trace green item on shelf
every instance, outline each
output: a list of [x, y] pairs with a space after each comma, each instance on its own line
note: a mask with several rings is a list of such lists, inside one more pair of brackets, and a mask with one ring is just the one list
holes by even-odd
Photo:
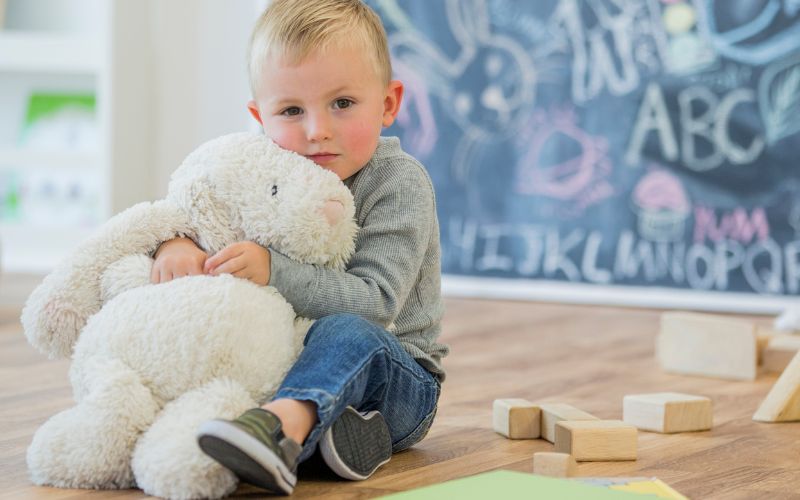
[[10, 222], [14, 222], [19, 219], [20, 211], [20, 200], [19, 183], [15, 175], [7, 176], [4, 182], [7, 186], [2, 186], [2, 191], [0, 191], [0, 195], [2, 195], [0, 207], [0, 221]]
[[96, 150], [98, 138], [96, 115], [96, 99], [93, 94], [82, 92], [45, 92], [37, 91], [30, 95], [24, 121], [21, 128], [20, 145], [27, 148], [42, 150], [68, 151], [83, 150]]
[[536, 498], [566, 500], [600, 500], [657, 498], [651, 495], [642, 495], [592, 486], [569, 480], [553, 478], [513, 471], [499, 470], [479, 474], [465, 478], [450, 481], [405, 492], [390, 495], [382, 498], [397, 500], [438, 500], [442, 499], [479, 500], [494, 498], [505, 500], [527, 500]]
[[45, 93], [35, 92], [30, 95], [24, 125], [27, 128], [46, 117], [56, 114], [66, 109], [73, 109], [80, 110], [93, 115], [95, 111], [96, 103], [95, 95], [82, 93]]

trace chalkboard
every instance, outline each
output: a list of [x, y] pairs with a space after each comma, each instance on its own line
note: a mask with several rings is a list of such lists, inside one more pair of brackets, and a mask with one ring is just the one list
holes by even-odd
[[572, 283], [560, 297], [578, 296], [585, 289], [601, 297], [621, 291], [634, 304], [656, 287], [692, 305], [700, 291], [723, 305], [728, 298], [778, 311], [800, 288], [800, 0], [433, 0], [370, 0], [387, 29], [396, 77], [405, 83], [405, 98], [399, 119], [384, 135], [399, 135], [405, 149], [426, 164], [436, 188], [445, 274], [452, 292], [467, 288], [502, 295], [530, 289], [537, 298]]

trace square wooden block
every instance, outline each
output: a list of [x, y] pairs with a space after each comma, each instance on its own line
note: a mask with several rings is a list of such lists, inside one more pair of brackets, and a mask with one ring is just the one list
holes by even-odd
[[700, 431], [711, 429], [713, 424], [712, 401], [706, 397], [677, 393], [666, 392], [648, 394], [628, 395], [623, 398], [623, 418], [624, 422], [643, 430], [665, 433]]
[[571, 477], [576, 475], [577, 465], [576, 461], [572, 455], [564, 453], [552, 452], [538, 452], [533, 454], [533, 473], [540, 475], [552, 477]]
[[555, 426], [556, 422], [566, 420], [598, 420], [596, 417], [573, 406], [568, 404], [558, 403], [541, 403], [540, 406], [542, 413], [541, 420], [542, 424], [541, 437], [553, 444], [555, 440]]
[[637, 460], [637, 441], [638, 435], [636, 427], [625, 423], [619, 420], [582, 420], [580, 421], [561, 421], [556, 423], [555, 430], [555, 451], [570, 454], [578, 461], [610, 461]]
[[750, 321], [718, 315], [684, 312], [664, 312], [661, 317], [661, 326], [656, 345], [656, 356], [662, 368], [667, 372], [741, 380], [754, 380], [757, 372], [758, 343], [755, 324]]
[[495, 431], [511, 439], [535, 439], [540, 437], [541, 427], [540, 418], [541, 410], [538, 406], [524, 399], [496, 399], [493, 404], [493, 427]]

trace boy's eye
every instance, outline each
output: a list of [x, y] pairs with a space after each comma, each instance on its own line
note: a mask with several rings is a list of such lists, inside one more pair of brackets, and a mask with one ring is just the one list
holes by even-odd
[[334, 103], [334, 107], [338, 109], [345, 109], [350, 107], [353, 103], [353, 101], [349, 99], [343, 98], [339, 99], [337, 99]]
[[287, 108], [280, 113], [287, 116], [296, 116], [302, 113], [302, 110], [298, 107], [295, 106]]

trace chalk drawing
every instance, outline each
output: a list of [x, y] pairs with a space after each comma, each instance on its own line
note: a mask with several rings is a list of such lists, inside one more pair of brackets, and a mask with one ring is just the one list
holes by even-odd
[[714, 208], [703, 206], [695, 206], [694, 242], [701, 243], [705, 241], [719, 242], [725, 240], [731, 240], [746, 244], [750, 243], [754, 240], [763, 241], [770, 237], [770, 228], [765, 209], [761, 207], [754, 207], [749, 215], [747, 209], [740, 207], [724, 212], [718, 217], [717, 212]]
[[681, 75], [694, 73], [714, 68], [718, 62], [718, 55], [706, 38], [701, 35], [697, 26], [697, 8], [692, 2], [680, 0], [671, 2], [666, 2], [655, 0], [648, 0], [648, 5], [652, 18], [653, 36], [657, 43], [666, 72]]
[[437, 125], [433, 113], [429, 95], [429, 90], [424, 80], [415, 72], [401, 62], [397, 62], [392, 65], [397, 77], [404, 83], [404, 95], [398, 118], [398, 125], [404, 129], [405, 145], [422, 159], [428, 156], [432, 151], [438, 139]]
[[758, 91], [759, 95], [759, 106], [766, 130], [767, 141], [771, 144], [784, 138], [800, 132], [800, 54], [791, 58], [779, 61], [767, 67], [760, 78]]
[[482, 0], [449, 0], [445, 3], [448, 25], [461, 50], [454, 58], [449, 56], [434, 42], [412, 29], [399, 29], [389, 35], [389, 43], [394, 59], [407, 70], [418, 73], [420, 80], [428, 81], [428, 90], [440, 101], [463, 132], [452, 162], [454, 177], [466, 185], [474, 166], [475, 151], [488, 143], [510, 137], [518, 130], [519, 125], [535, 102], [536, 73], [533, 63], [520, 43], [510, 37], [492, 32], [486, 2]]
[[[604, 90], [618, 96], [627, 94], [639, 86], [640, 76], [634, 58], [634, 51], [631, 36], [631, 28], [641, 6], [631, 2], [625, 3], [625, 7], [614, 13], [604, 2], [592, 1], [588, 2], [597, 17], [597, 24], [589, 28], [585, 25], [579, 4], [576, 0], [561, 0], [551, 21], [563, 30], [569, 41], [573, 53], [572, 68], [572, 97], [575, 102], [580, 104], [596, 97]], [[610, 36], [612, 43], [606, 42]]]
[[[578, 126], [574, 109], [567, 108], [546, 113], [538, 110], [534, 115], [534, 119], [519, 133], [518, 144], [523, 153], [517, 162], [514, 189], [516, 193], [526, 195], [539, 195], [567, 202], [577, 215], [590, 206], [611, 196], [615, 192], [608, 180], [612, 173], [611, 161], [608, 157], [608, 141], [603, 137], [590, 135]], [[571, 157], [564, 156], [570, 145], [577, 145], [577, 152]], [[551, 151], [547, 157], [545, 151]]]
[[686, 223], [691, 211], [691, 205], [685, 189], [678, 178], [665, 169], [654, 166], [637, 184], [632, 193], [632, 205], [637, 216], [637, 226], [640, 237], [654, 242], [681, 241], [684, 237]]
[[[719, 53], [737, 61], [755, 65], [766, 64], [792, 53], [800, 49], [800, 18], [798, 10], [799, 0], [767, 0], [763, 1], [743, 0], [705, 0], [698, 3], [698, 23]], [[732, 27], [721, 27], [723, 16], [734, 18], [738, 23]]]
[[[451, 256], [467, 271], [502, 275], [508, 273], [520, 276], [604, 284], [611, 281], [618, 284], [642, 280], [646, 283], [686, 287], [699, 290], [728, 290], [732, 276], [741, 275], [754, 293], [797, 293], [800, 288], [800, 239], [781, 245], [772, 238], [756, 239], [747, 245], [730, 238], [708, 243], [658, 242], [638, 238], [631, 230], [623, 230], [617, 234], [575, 227], [568, 230], [547, 224], [504, 224], [481, 223], [464, 217], [454, 217], [446, 220], [447, 248], [456, 254]], [[518, 252], [510, 252], [509, 248], [518, 248]]]
[[[626, 162], [632, 166], [639, 166], [646, 139], [651, 132], [656, 132], [663, 160], [675, 162], [679, 155], [683, 165], [694, 171], [701, 172], [718, 168], [727, 162], [732, 165], [747, 165], [753, 163], [765, 149], [766, 142], [761, 134], [756, 131], [747, 146], [736, 143], [731, 137], [730, 128], [734, 124], [731, 120], [735, 107], [755, 102], [755, 93], [750, 88], [736, 88], [720, 98], [707, 87], [694, 85], [680, 90], [677, 96], [679, 113], [677, 127], [680, 132], [680, 150], [672, 124], [663, 91], [657, 83], [651, 82], [645, 92], [625, 155]], [[701, 141], [709, 152], [702, 157], [697, 144]]]

